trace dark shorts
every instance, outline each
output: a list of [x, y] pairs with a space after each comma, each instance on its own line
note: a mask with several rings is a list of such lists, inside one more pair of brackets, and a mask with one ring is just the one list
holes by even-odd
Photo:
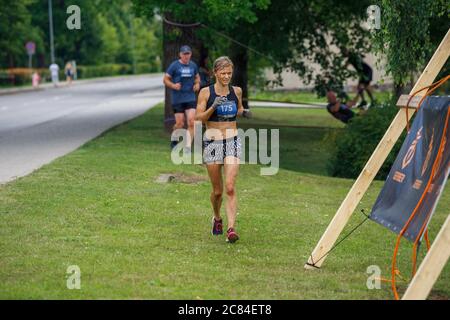
[[196, 107], [196, 102], [194, 101], [192, 102], [187, 102], [183, 103], [175, 104], [172, 105], [173, 111], [175, 113], [184, 113], [186, 110], [191, 109], [195, 109]]
[[350, 119], [354, 117], [355, 115], [355, 113], [350, 109], [341, 107], [337, 112], [332, 112], [331, 109], [331, 104], [328, 104], [327, 106], [327, 110], [332, 116], [341, 121], [344, 123], [348, 123]]
[[234, 137], [222, 140], [207, 140], [203, 141], [203, 159], [205, 164], [214, 163], [224, 163], [224, 159], [229, 156], [241, 159], [242, 147], [241, 140], [239, 136]]
[[339, 110], [338, 112], [332, 113], [330, 112], [335, 118], [343, 122], [344, 123], [348, 123], [355, 115], [355, 114], [352, 110], [348, 109], [344, 109], [346, 110]]
[[361, 74], [359, 80], [359, 84], [369, 85], [370, 83], [373, 79], [373, 74], [372, 69], [364, 69], [363, 74]]

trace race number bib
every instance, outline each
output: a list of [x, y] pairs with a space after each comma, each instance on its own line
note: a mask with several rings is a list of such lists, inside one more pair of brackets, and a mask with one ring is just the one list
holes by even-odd
[[226, 119], [235, 117], [237, 113], [237, 109], [236, 102], [234, 101], [225, 101], [216, 108], [218, 117], [222, 119]]

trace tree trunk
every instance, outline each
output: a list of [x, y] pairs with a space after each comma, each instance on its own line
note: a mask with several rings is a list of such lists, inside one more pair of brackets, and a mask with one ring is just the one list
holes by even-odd
[[237, 86], [241, 87], [243, 92], [243, 100], [242, 102], [245, 109], [248, 109], [248, 53], [247, 49], [237, 44], [233, 43], [230, 49], [230, 58], [234, 65], [234, 71], [232, 83]]
[[[165, 71], [173, 61], [179, 59], [179, 50], [182, 45], [189, 45], [192, 50], [192, 61], [199, 65], [200, 57], [205, 55], [205, 48], [202, 41], [198, 37], [195, 30], [199, 27], [179, 27], [163, 21], [163, 65], [163, 71]], [[167, 87], [165, 90], [165, 118], [164, 123], [166, 131], [171, 132], [175, 121], [171, 101], [171, 91]], [[170, 13], [166, 13], [164, 16], [169, 22], [176, 22]], [[183, 22], [180, 24], [189, 24], [189, 22]]]
[[395, 101], [397, 101], [399, 97], [403, 94], [404, 89], [404, 85], [399, 83], [394, 83], [394, 96], [396, 97]]

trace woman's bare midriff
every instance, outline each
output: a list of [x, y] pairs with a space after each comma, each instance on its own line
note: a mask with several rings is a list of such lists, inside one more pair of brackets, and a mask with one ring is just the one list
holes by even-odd
[[236, 125], [236, 121], [228, 122], [218, 122], [208, 121], [207, 123], [206, 121], [206, 126], [205, 137], [210, 140], [222, 140], [231, 138], [238, 135], [237, 127]]

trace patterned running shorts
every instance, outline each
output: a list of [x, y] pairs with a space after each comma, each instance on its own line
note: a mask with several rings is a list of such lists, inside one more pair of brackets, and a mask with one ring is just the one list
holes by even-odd
[[230, 156], [235, 157], [240, 159], [242, 151], [241, 148], [241, 140], [239, 136], [234, 136], [234, 137], [222, 140], [207, 140], [203, 141], [203, 159], [206, 164], [213, 163], [224, 163], [224, 158]]

